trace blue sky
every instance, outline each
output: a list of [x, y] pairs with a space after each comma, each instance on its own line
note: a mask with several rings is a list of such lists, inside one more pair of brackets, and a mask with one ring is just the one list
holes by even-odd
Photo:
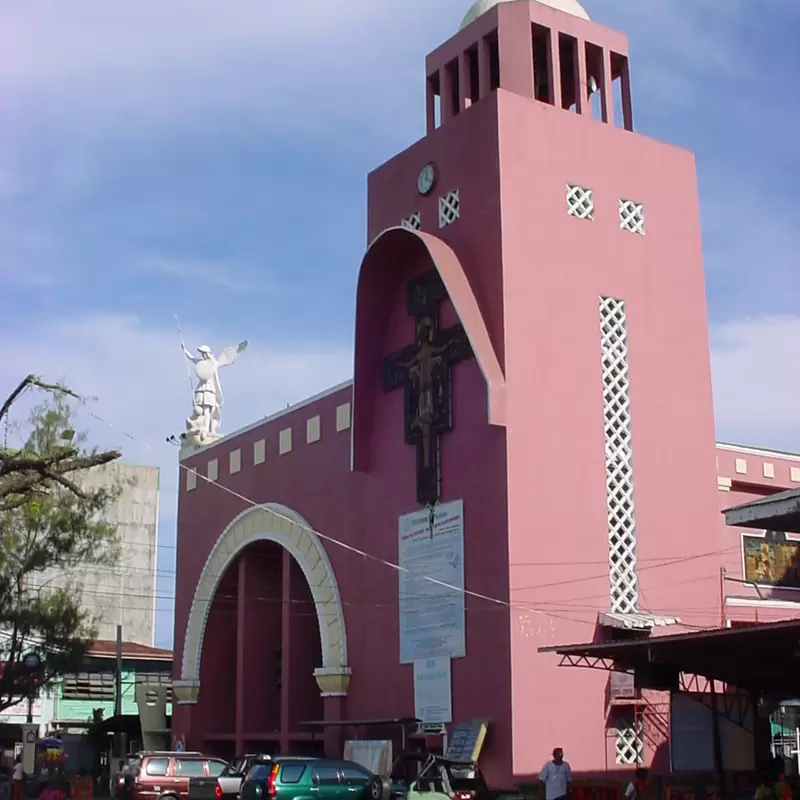
[[[99, 399], [90, 408], [110, 425], [85, 418], [97, 443], [122, 445], [127, 460], [162, 466], [157, 644], [172, 643], [176, 454], [163, 439], [180, 431], [189, 408], [189, 386], [179, 352], [173, 314], [179, 315], [188, 344], [221, 347], [249, 338], [248, 353], [227, 372], [224, 428], [230, 431], [350, 376], [355, 278], [365, 243], [366, 172], [423, 135], [424, 56], [456, 29], [469, 4], [463, 0], [362, 0], [222, 3], [205, 0], [147, 0], [110, 4], [99, 0], [0, 0], [0, 285], [2, 292], [0, 391], [33, 370]], [[703, 224], [718, 435], [723, 440], [800, 451], [800, 270], [797, 263], [800, 239], [797, 77], [800, 65], [794, 42], [800, 23], [798, 0], [584, 0], [592, 19], [629, 33], [637, 131], [692, 149], [697, 155]]]

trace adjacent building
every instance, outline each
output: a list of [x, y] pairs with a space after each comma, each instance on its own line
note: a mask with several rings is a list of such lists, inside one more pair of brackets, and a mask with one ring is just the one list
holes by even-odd
[[[121, 625], [126, 647], [152, 648], [154, 637], [158, 541], [159, 467], [114, 463], [89, 471], [83, 477], [83, 484], [88, 487], [120, 485], [122, 489], [121, 497], [107, 510], [106, 520], [117, 527], [121, 554], [118, 563], [111, 567], [88, 566], [71, 571], [67, 576], [59, 571], [46, 572], [32, 577], [33, 585], [63, 586], [67, 580], [80, 594], [84, 608], [96, 618], [99, 642], [116, 641], [117, 625]], [[69, 700], [71, 690], [67, 689], [67, 697], [62, 696], [62, 687], [54, 688], [33, 703], [33, 721], [38, 722], [42, 734], [63, 717], [64, 707], [57, 702]], [[0, 724], [6, 726], [6, 740], [14, 740], [19, 724], [27, 720], [27, 702], [23, 701], [0, 713]], [[90, 710], [83, 717], [83, 723], [92, 715]], [[103, 680], [108, 683], [107, 672]]]

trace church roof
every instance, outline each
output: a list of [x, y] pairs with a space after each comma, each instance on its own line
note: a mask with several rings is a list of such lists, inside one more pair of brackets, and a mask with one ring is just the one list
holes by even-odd
[[[512, 2], [516, 0], [476, 0], [462, 20], [459, 30], [463, 29], [484, 14], [497, 5], [503, 2]], [[586, 20], [591, 19], [578, 0], [536, 0], [544, 5]]]

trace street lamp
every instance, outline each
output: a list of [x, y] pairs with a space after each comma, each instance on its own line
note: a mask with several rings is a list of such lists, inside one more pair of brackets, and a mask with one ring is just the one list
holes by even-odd
[[30, 651], [23, 656], [22, 661], [27, 677], [28, 690], [27, 723], [33, 723], [33, 702], [36, 696], [37, 686], [37, 680], [41, 666], [41, 660], [39, 655], [35, 651]]

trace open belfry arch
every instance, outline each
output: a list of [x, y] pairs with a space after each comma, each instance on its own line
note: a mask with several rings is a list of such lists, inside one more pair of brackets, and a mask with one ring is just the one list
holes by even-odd
[[187, 623], [183, 651], [180, 680], [173, 683], [179, 704], [197, 702], [200, 690], [200, 665], [206, 626], [214, 597], [222, 576], [240, 553], [252, 543], [271, 540], [286, 549], [299, 565], [308, 583], [318, 617], [323, 665], [314, 672], [322, 694], [346, 694], [351, 673], [347, 661], [347, 643], [344, 616], [338, 585], [328, 556], [318, 535], [302, 517], [290, 508], [276, 503], [268, 503], [257, 507], [251, 507], [241, 513], [226, 527], [209, 554], [197, 585]]

